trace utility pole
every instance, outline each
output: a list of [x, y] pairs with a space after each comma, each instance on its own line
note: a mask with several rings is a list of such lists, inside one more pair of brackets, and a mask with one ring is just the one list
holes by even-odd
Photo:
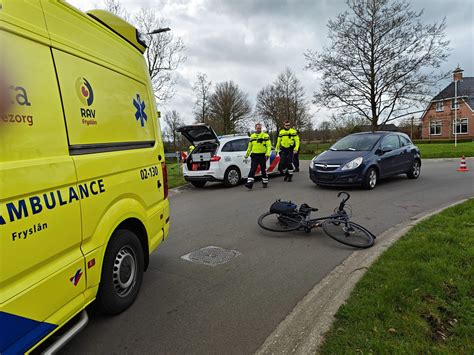
[[454, 90], [454, 103], [453, 107], [454, 111], [454, 133], [455, 147], [457, 147], [457, 139], [458, 131], [457, 133], [458, 128], [457, 123], [458, 110], [459, 106], [458, 99], [458, 82], [463, 79], [462, 78], [462, 74], [463, 70], [459, 67], [459, 63], [457, 67], [453, 72]]
[[411, 124], [410, 137], [412, 141], [413, 139], [413, 128], [414, 116], [412, 116], [411, 119]]
[[457, 112], [458, 108], [457, 93], [457, 85], [458, 81], [456, 78], [454, 81], [455, 90], [454, 107], [455, 114], [454, 125], [454, 133], [455, 147], [457, 147]]

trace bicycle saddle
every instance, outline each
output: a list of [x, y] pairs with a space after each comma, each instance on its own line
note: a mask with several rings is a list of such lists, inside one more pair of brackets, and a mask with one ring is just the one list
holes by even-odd
[[304, 203], [300, 206], [300, 211], [314, 211], [314, 212], [318, 211], [318, 209], [310, 206], [308, 204]]

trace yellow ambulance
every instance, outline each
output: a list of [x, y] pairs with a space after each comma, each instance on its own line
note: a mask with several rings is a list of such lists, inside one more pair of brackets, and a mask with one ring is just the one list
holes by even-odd
[[31, 351], [55, 333], [42, 347], [51, 346], [43, 351], [54, 352], [88, 322], [85, 306], [95, 301], [99, 309], [108, 314], [116, 314], [128, 308], [136, 298], [149, 262], [149, 255], [167, 236], [169, 228], [168, 186], [163, 146], [152, 87], [143, 54], [146, 48], [136, 29], [121, 19], [107, 12], [99, 10], [83, 13], [61, 0], [0, 0], [0, 70], [6, 79], [9, 102], [8, 108], [0, 113], [0, 354], [13, 354]]

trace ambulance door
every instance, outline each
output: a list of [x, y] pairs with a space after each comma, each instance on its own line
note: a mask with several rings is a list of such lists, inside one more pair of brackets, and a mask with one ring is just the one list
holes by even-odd
[[74, 197], [73, 190], [77, 180], [73, 162], [68, 152], [67, 138], [58, 85], [41, 7], [38, 1], [28, 0], [22, 1], [4, 0], [0, 12], [0, 43], [2, 50], [0, 57], [1, 70], [7, 75], [7, 91], [11, 102], [7, 112], [0, 113], [0, 335], [0, 353], [23, 353], [68, 319], [84, 305], [83, 294], [85, 288], [84, 259], [80, 249], [81, 237], [80, 204]]

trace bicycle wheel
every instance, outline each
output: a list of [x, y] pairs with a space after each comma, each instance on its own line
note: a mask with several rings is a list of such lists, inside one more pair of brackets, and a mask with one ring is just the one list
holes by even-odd
[[302, 217], [298, 215], [291, 216], [286, 216], [275, 213], [270, 212], [266, 212], [258, 218], [258, 225], [263, 229], [275, 232], [284, 232], [296, 230], [301, 227]]
[[371, 247], [374, 243], [374, 236], [367, 230], [363, 227], [353, 222], [349, 222], [347, 227], [345, 221], [338, 219], [329, 219], [323, 222], [322, 227], [325, 233], [330, 237], [339, 242], [353, 247], [360, 248], [366, 248]]

